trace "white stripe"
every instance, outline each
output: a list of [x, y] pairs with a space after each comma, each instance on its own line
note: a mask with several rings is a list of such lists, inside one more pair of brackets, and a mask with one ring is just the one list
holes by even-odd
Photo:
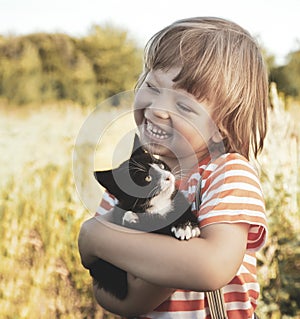
[[[227, 162], [226, 158], [223, 162], [219, 163], [219, 165], [215, 165], [212, 173], [215, 174], [219, 173], [221, 171], [228, 172], [232, 170], [227, 168], [229, 167], [227, 166], [236, 165], [240, 165], [245, 167], [246, 168], [251, 170], [256, 177], [257, 173], [257, 172], [251, 164], [245, 160], [237, 159], [228, 160]], [[208, 168], [210, 165], [206, 168], [209, 170]]]
[[224, 294], [229, 293], [233, 293], [238, 292], [236, 293], [241, 293], [245, 292], [246, 294], [249, 290], [253, 290], [259, 292], [259, 284], [257, 283], [244, 283], [243, 285], [235, 284], [231, 284], [226, 286], [222, 288]]
[[181, 318], [188, 319], [197, 319], [206, 318], [209, 312], [208, 313], [208, 309], [203, 309], [205, 310], [188, 311], [184, 311], [164, 312], [153, 312], [146, 315], [145, 316], [145, 317], [155, 319], [183, 319]]
[[[232, 216], [247, 215], [250, 217], [257, 217], [266, 219], [265, 218], [265, 214], [260, 211], [243, 209], [239, 209], [235, 210], [231, 209], [226, 209], [222, 210], [214, 210], [210, 211], [204, 215], [199, 215], [199, 220], [203, 220], [207, 218], [220, 216], [227, 215]], [[234, 222], [237, 222], [237, 220], [234, 220]]]
[[244, 310], [251, 309], [252, 307], [250, 300], [249, 300], [245, 302], [230, 302], [226, 303], [226, 308], [227, 312], [229, 310]]
[[100, 206], [99, 205], [96, 211], [96, 213], [101, 214], [99, 215], [104, 215], [108, 213], [108, 210], [107, 210]]
[[102, 199], [103, 200], [104, 200], [110, 204], [111, 206], [115, 206], [118, 202], [117, 199], [114, 199], [111, 197], [110, 196], [107, 192], [104, 192]]
[[248, 254], [245, 254], [243, 260], [243, 262], [245, 262], [252, 265], [256, 266], [256, 262], [257, 262], [256, 258]]
[[204, 300], [204, 294], [203, 292], [187, 291], [186, 292], [182, 291], [175, 291], [175, 293], [171, 296], [171, 300], [173, 301], [190, 300]]
[[189, 186], [188, 191], [189, 194], [195, 194], [197, 186], [196, 188], [196, 185], [191, 185], [193, 186]]
[[200, 173], [198, 172], [194, 173], [189, 177], [188, 183], [192, 180], [194, 179], [195, 180], [199, 181], [200, 177]]
[[237, 273], [237, 275], [239, 275], [247, 273], [248, 275], [249, 272], [247, 268], [242, 264], [241, 265]]
[[213, 206], [214, 207], [219, 204], [223, 203], [234, 204], [243, 204], [256, 205], [262, 207], [263, 212], [264, 210], [264, 205], [263, 201], [255, 198], [249, 197], [244, 197], [229, 195], [225, 197], [223, 197], [215, 198], [207, 202], [208, 201], [203, 202], [202, 204], [202, 208], [209, 207]]
[[247, 171], [239, 170], [229, 170], [231, 171], [227, 171], [222, 174], [219, 175], [214, 178], [213, 177], [214, 173], [211, 174], [212, 180], [213, 180], [210, 186], [210, 188], [213, 188], [213, 186], [221, 181], [225, 181], [225, 178], [232, 177], [246, 177], [252, 180], [259, 185], [260, 185], [258, 179], [256, 175]]
[[254, 275], [245, 267], [246, 266], [242, 264], [239, 269], [237, 273], [237, 275], [247, 274]]
[[[217, 168], [220, 166], [214, 163], [209, 163], [207, 167], [203, 169], [205, 169], [207, 171], [211, 171], [212, 172], [216, 170], [216, 168]], [[203, 168], [202, 165], [201, 168]]]
[[263, 195], [260, 189], [259, 188], [247, 183], [241, 182], [236, 182], [232, 183], [229, 183], [220, 185], [218, 188], [212, 188], [212, 186], [209, 187], [203, 194], [203, 201], [207, 201], [214, 196], [224, 191], [228, 191], [233, 190], [231, 191], [238, 190], [243, 190], [249, 192], [254, 192], [260, 196], [263, 197]]
[[258, 304], [258, 302], [255, 298], [251, 297], [250, 298], [250, 302], [256, 305]]

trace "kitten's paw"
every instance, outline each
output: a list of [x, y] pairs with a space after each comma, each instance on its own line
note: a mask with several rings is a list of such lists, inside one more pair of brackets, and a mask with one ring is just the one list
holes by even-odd
[[177, 226], [173, 226], [171, 230], [174, 234], [177, 239], [184, 240], [188, 240], [195, 237], [199, 237], [200, 233], [200, 229], [197, 224], [193, 224], [189, 222], [189, 223], [182, 225]]
[[134, 224], [138, 222], [139, 218], [137, 214], [131, 211], [127, 211], [124, 215], [122, 219], [122, 224], [124, 225], [126, 223], [130, 223], [128, 224], [134, 223]]

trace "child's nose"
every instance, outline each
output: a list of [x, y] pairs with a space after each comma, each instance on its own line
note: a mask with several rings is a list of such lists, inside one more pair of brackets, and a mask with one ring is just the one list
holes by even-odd
[[168, 111], [166, 109], [158, 108], [153, 108], [152, 111], [154, 116], [155, 116], [162, 119], [169, 119], [170, 116]]

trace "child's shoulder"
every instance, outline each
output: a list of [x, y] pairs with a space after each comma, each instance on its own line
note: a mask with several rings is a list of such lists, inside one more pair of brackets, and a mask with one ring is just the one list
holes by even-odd
[[225, 153], [214, 159], [210, 162], [219, 165], [223, 165], [228, 163], [229, 162], [233, 162], [233, 161], [237, 162], [250, 163], [244, 156], [238, 153]]
[[228, 171], [233, 169], [234, 170], [240, 169], [241, 170], [248, 170], [255, 174], [258, 172], [257, 171], [253, 164], [246, 158], [242, 155], [238, 153], [225, 153], [209, 162], [205, 169], [205, 170], [209, 170], [213, 171], [218, 170], [223, 170], [221, 169]]
[[258, 172], [254, 165], [246, 158], [242, 155], [238, 153], [226, 153], [212, 160], [205, 165], [199, 166], [199, 172], [204, 180], [209, 179], [219, 179], [231, 176], [231, 180], [241, 180], [241, 178], [249, 180], [249, 179], [254, 180], [259, 185], [259, 181]]

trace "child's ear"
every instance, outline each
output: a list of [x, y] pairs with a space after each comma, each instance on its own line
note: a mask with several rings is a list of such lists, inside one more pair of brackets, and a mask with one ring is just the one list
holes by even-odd
[[216, 131], [213, 135], [212, 137], [212, 141], [217, 144], [218, 143], [220, 143], [223, 139], [222, 135], [220, 131]]

